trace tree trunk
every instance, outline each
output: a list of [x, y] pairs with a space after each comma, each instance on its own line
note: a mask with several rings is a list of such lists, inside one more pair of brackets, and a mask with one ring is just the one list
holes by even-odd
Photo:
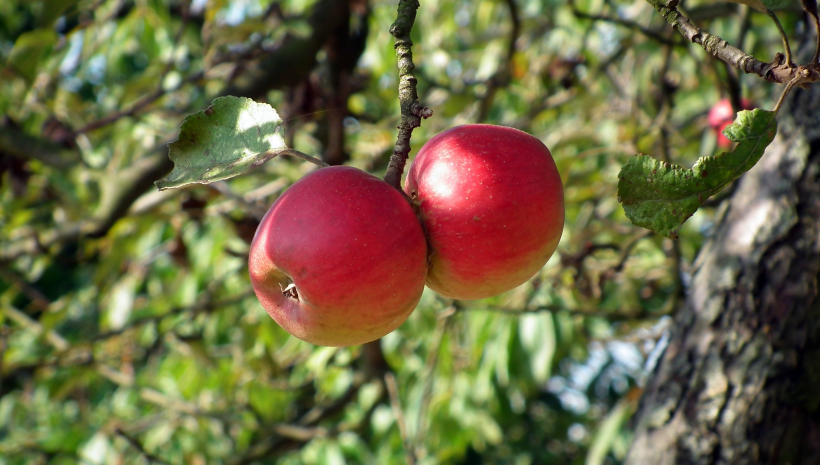
[[715, 232], [698, 256], [686, 301], [676, 317], [669, 344], [651, 376], [636, 414], [636, 436], [626, 462], [634, 465], [693, 464], [820, 464], [820, 299], [815, 299], [820, 261], [820, 85], [807, 90], [796, 90], [779, 116], [779, 134], [757, 166], [744, 176], [717, 216]]

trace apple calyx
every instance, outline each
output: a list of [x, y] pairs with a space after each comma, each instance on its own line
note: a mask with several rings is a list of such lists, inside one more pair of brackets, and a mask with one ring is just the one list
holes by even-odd
[[282, 290], [282, 294], [287, 297], [297, 300], [299, 299], [299, 296], [295, 283], [291, 283], [286, 287]]

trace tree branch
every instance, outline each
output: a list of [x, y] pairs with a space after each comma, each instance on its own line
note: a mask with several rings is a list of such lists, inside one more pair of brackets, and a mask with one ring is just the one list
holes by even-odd
[[79, 152], [65, 148], [41, 138], [30, 136], [19, 129], [0, 124], [0, 152], [25, 160], [37, 160], [46, 165], [59, 169], [68, 169], [81, 162]]
[[163, 314], [145, 317], [133, 320], [121, 328], [102, 333], [95, 335], [91, 338], [92, 342], [102, 341], [122, 334], [129, 330], [143, 325], [148, 323], [159, 322], [168, 317], [180, 315], [184, 313], [190, 313], [195, 316], [201, 313], [210, 311], [238, 304], [255, 294], [251, 288], [234, 296], [223, 299], [215, 302], [210, 300], [211, 291], [206, 291], [205, 298], [199, 299], [197, 303], [189, 306], [177, 307]]
[[182, 80], [178, 84], [172, 88], [166, 89], [162, 86], [162, 82], [170, 68], [166, 66], [166, 69], [159, 78], [160, 85], [158, 89], [136, 101], [130, 108], [112, 113], [98, 120], [91, 122], [73, 132], [77, 135], [89, 132], [106, 126], [115, 122], [124, 117], [129, 117], [134, 115], [168, 93], [174, 92], [182, 88], [185, 84], [196, 81], [202, 78], [205, 73], [201, 71], [193, 74]]
[[0, 262], [10, 262], [22, 256], [39, 253], [45, 249], [84, 237], [95, 238], [103, 237], [116, 222], [126, 214], [132, 203], [148, 189], [158, 179], [168, 172], [174, 166], [166, 154], [157, 149], [154, 154], [141, 158], [116, 175], [105, 178], [101, 186], [100, 204], [91, 218], [59, 226], [57, 229], [10, 243], [0, 253]]
[[137, 450], [144, 459], [150, 464], [154, 464], [169, 465], [166, 461], [160, 459], [154, 455], [147, 452], [140, 442], [135, 438], [126, 433], [125, 431], [120, 428], [116, 428], [115, 433], [125, 439], [133, 448]]
[[7, 325], [0, 325], [0, 398], [3, 394], [3, 373], [5, 354], [7, 347], [7, 337], [9, 332]]
[[511, 316], [517, 316], [536, 313], [547, 312], [553, 313], [558, 312], [566, 312], [574, 316], [587, 317], [596, 317], [605, 319], [611, 322], [626, 321], [633, 321], [666, 315], [666, 312], [650, 312], [644, 309], [612, 311], [602, 311], [596, 308], [583, 309], [569, 308], [558, 305], [544, 305], [521, 308], [520, 309], [488, 305], [481, 307], [465, 307], [463, 311], [487, 311], [501, 313]]
[[38, 289], [21, 276], [12, 270], [10, 264], [6, 263], [0, 262], [0, 278], [8, 282], [13, 287], [18, 288], [18, 291], [27, 297], [38, 310], [46, 310], [51, 303], [49, 299]]
[[328, 405], [322, 406], [316, 406], [307, 412], [293, 424], [289, 425], [279, 424], [275, 426], [276, 435], [272, 437], [267, 437], [262, 441], [251, 446], [243, 456], [234, 461], [232, 465], [247, 465], [258, 461], [264, 458], [269, 457], [279, 451], [286, 449], [294, 443], [300, 445], [318, 435], [328, 434], [329, 432], [323, 428], [316, 427], [320, 422], [334, 416], [339, 413], [351, 402], [355, 400], [356, 396], [369, 377], [365, 376], [357, 376], [346, 392], [340, 397]]
[[615, 17], [611, 17], [602, 15], [589, 14], [575, 8], [573, 1], [573, 14], [578, 18], [587, 19], [595, 21], [601, 21], [608, 22], [638, 31], [647, 37], [660, 43], [671, 46], [686, 46], [685, 42], [673, 40], [671, 40], [657, 31], [643, 27], [636, 22]]
[[421, 119], [432, 116], [433, 111], [419, 103], [416, 87], [418, 82], [413, 73], [415, 66], [412, 59], [412, 43], [410, 35], [416, 16], [416, 11], [419, 6], [418, 0], [399, 0], [397, 19], [390, 28], [390, 32], [395, 38], [395, 48], [398, 59], [399, 77], [399, 98], [401, 109], [401, 119], [398, 125], [398, 137], [384, 179], [395, 188], [401, 191], [401, 179], [411, 147], [410, 140], [413, 130], [420, 125]]
[[392, 371], [385, 374], [384, 379], [390, 399], [390, 403], [401, 435], [407, 465], [415, 465], [415, 454], [412, 443], [410, 439], [400, 400], [396, 378]]
[[30, 331], [39, 336], [44, 335], [45, 340], [57, 350], [61, 352], [66, 351], [70, 346], [69, 342], [54, 330], [47, 329], [37, 321], [31, 318], [23, 312], [11, 306], [6, 306], [2, 311], [3, 314], [20, 326]]
[[432, 398], [433, 386], [436, 378], [435, 371], [438, 364], [441, 345], [448, 328], [453, 320], [452, 316], [456, 313], [460, 306], [458, 302], [454, 302], [453, 304], [438, 315], [438, 323], [433, 338], [433, 343], [428, 352], [423, 375], [426, 380], [419, 405], [414, 442], [413, 446], [414, 450], [418, 450], [422, 447], [426, 423], [426, 418]]
[[[749, 74], [755, 74], [771, 82], [780, 83], [788, 83], [796, 77], [799, 69], [807, 69], [803, 67], [790, 67], [788, 63], [781, 63], [782, 55], [778, 54], [772, 63], [762, 62], [747, 54], [718, 36], [702, 31], [691, 23], [688, 18], [684, 16], [677, 10], [678, 0], [647, 0], [663, 17], [689, 41], [699, 45], [706, 51], [717, 58]], [[807, 68], [809, 69], [814, 81], [820, 80], [820, 67], [816, 64], [810, 64]]]

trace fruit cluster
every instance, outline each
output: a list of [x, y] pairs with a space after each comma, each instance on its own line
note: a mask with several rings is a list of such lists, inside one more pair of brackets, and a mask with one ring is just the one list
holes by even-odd
[[340, 346], [360, 344], [380, 338], [403, 323], [418, 303], [425, 284], [439, 294], [456, 299], [482, 299], [510, 290], [532, 277], [552, 255], [561, 236], [564, 219], [563, 188], [549, 149], [536, 138], [517, 129], [488, 125], [464, 125], [440, 133], [423, 146], [412, 163], [404, 187], [413, 204], [384, 181], [355, 168], [338, 166], [317, 170], [295, 183], [273, 204], [259, 226], [250, 249], [249, 266], [252, 285], [267, 313], [291, 335], [317, 345]]

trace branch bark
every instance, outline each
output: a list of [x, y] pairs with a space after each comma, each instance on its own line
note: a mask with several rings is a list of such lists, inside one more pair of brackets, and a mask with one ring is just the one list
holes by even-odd
[[415, 452], [409, 434], [402, 407], [398, 389], [398, 384], [394, 373], [389, 372], [384, 375], [384, 381], [389, 395], [391, 407], [401, 435], [405, 455], [406, 465], [415, 465]]
[[51, 231], [6, 244], [0, 252], [0, 262], [10, 262], [24, 255], [36, 254], [55, 246], [86, 237], [93, 238], [103, 237], [116, 222], [125, 215], [133, 202], [149, 188], [153, 186], [153, 182], [166, 174], [174, 166], [165, 153], [158, 150], [136, 162], [126, 169], [108, 178], [101, 186], [101, 199], [95, 213], [88, 219], [62, 225]]
[[130, 435], [120, 428], [116, 428], [115, 433], [123, 438], [150, 464], [170, 465], [167, 462], [152, 454], [146, 451], [144, 447], [137, 439]]
[[78, 151], [64, 148], [46, 140], [25, 134], [21, 129], [0, 125], [0, 152], [25, 160], [36, 160], [48, 166], [60, 169], [67, 169], [82, 161]]
[[432, 110], [419, 103], [416, 87], [418, 82], [413, 73], [415, 67], [412, 58], [412, 43], [410, 35], [416, 16], [416, 10], [420, 6], [418, 0], [399, 0], [397, 18], [390, 29], [390, 33], [395, 37], [395, 48], [398, 59], [399, 77], [399, 97], [401, 109], [401, 117], [398, 127], [398, 135], [394, 150], [388, 165], [384, 180], [401, 192], [401, 178], [411, 149], [410, 140], [413, 130], [420, 125], [421, 119], [432, 117]]
[[[647, 0], [663, 17], [689, 41], [699, 45], [706, 51], [717, 58], [749, 74], [755, 74], [771, 82], [780, 83], [788, 83], [797, 76], [798, 71], [804, 67], [790, 67], [788, 63], [781, 63], [782, 56], [778, 53], [772, 63], [766, 63], [758, 60], [719, 37], [699, 29], [677, 10], [678, 0]], [[804, 68], [810, 71], [813, 81], [820, 81], [820, 67], [815, 63], [811, 63]]]
[[636, 22], [616, 17], [602, 15], [590, 14], [579, 10], [574, 6], [573, 13], [576, 17], [596, 21], [603, 21], [618, 25], [635, 30], [655, 41], [668, 46], [686, 46], [685, 42], [679, 40], [672, 40], [666, 37], [659, 32], [645, 27]]

